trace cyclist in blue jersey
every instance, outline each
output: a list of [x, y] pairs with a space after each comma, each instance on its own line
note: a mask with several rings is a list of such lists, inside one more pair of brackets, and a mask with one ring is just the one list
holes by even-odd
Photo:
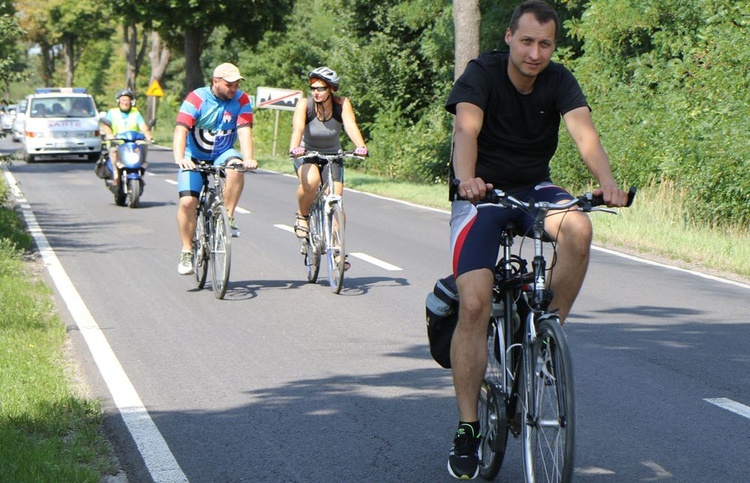
[[[139, 110], [135, 106], [135, 94], [129, 89], [123, 89], [116, 94], [116, 100], [118, 107], [108, 110], [101, 122], [103, 131], [106, 139], [110, 140], [109, 155], [113, 167], [117, 165], [118, 161], [118, 144], [111, 139], [123, 132], [130, 131], [142, 132], [148, 141], [153, 141], [153, 137], [148, 126]], [[115, 193], [119, 182], [118, 176], [112, 176], [112, 188]]]
[[[238, 87], [243, 78], [236, 66], [230, 63], [223, 63], [215, 68], [210, 86], [198, 88], [187, 95], [180, 108], [176, 121], [173, 144], [175, 163], [179, 166], [178, 181], [179, 202], [177, 218], [179, 231], [182, 242], [182, 250], [178, 271], [182, 275], [193, 274], [192, 237], [195, 230], [198, 199], [203, 183], [202, 174], [192, 171], [199, 162], [207, 162], [215, 165], [224, 164], [232, 160], [241, 160], [247, 170], [256, 170], [257, 162], [254, 158], [252, 133], [253, 111], [250, 97]], [[233, 236], [239, 236], [239, 230], [234, 219], [234, 213], [244, 186], [244, 175], [240, 172], [227, 169], [224, 202], [228, 212]], [[239, 151], [233, 147], [239, 139]]]

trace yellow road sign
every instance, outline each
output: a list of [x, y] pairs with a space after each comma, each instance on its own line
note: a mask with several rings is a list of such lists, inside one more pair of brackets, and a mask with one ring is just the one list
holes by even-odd
[[163, 97], [164, 93], [159, 83], [155, 78], [150, 85], [146, 93], [147, 96], [159, 97]]

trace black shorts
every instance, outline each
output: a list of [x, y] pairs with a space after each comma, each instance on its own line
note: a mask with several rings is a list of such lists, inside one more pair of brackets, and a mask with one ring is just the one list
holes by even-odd
[[[293, 165], [297, 174], [302, 164], [316, 164], [320, 170], [323, 184], [327, 181], [327, 170], [322, 169], [328, 162], [327, 160], [318, 158], [293, 158]], [[344, 172], [343, 161], [344, 160], [340, 159], [333, 162], [331, 169], [333, 176], [333, 181], [343, 183]]]

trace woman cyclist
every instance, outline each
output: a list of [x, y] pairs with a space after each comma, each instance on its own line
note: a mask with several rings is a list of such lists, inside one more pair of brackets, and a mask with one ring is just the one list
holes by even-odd
[[[339, 87], [339, 76], [329, 67], [318, 67], [308, 74], [311, 94], [297, 103], [293, 119], [293, 129], [290, 145], [290, 153], [294, 159], [295, 170], [300, 180], [297, 190], [297, 197], [299, 208], [296, 218], [294, 231], [298, 238], [305, 239], [308, 233], [309, 208], [321, 183], [321, 167], [325, 161], [310, 158], [300, 159], [307, 151], [315, 151], [325, 154], [336, 154], [341, 148], [340, 134], [342, 127], [356, 147], [354, 154], [360, 156], [367, 156], [368, 152], [363, 138], [357, 124], [351, 103], [348, 98], [334, 95]], [[332, 167], [334, 182], [334, 192], [339, 195], [343, 192], [343, 161], [338, 161]], [[347, 257], [344, 269], [349, 269], [350, 265]]]

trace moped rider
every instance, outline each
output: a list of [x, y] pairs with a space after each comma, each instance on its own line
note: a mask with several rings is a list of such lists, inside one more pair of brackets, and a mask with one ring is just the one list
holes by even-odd
[[153, 137], [148, 126], [140, 112], [135, 106], [136, 100], [135, 96], [132, 90], [128, 89], [123, 89], [118, 92], [115, 99], [118, 104], [118, 107], [108, 110], [105, 116], [102, 120], [102, 129], [105, 135], [105, 139], [110, 141], [108, 151], [113, 170], [112, 189], [115, 192], [119, 183], [118, 171], [123, 167], [119, 164], [117, 155], [118, 151], [118, 143], [114, 142], [115, 137], [122, 132], [134, 131], [143, 133], [146, 138], [149, 142], [153, 141]]

